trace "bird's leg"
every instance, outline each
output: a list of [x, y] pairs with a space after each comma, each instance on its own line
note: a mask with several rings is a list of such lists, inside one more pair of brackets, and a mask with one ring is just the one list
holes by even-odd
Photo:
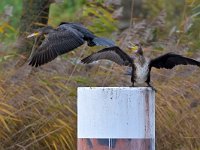
[[149, 70], [149, 72], [148, 77], [146, 82], [148, 86], [152, 88], [156, 93], [157, 91], [150, 83], [150, 71], [152, 70]]
[[130, 87], [134, 87], [134, 76], [132, 74], [131, 78], [132, 86]]
[[147, 81], [147, 85], [152, 88], [152, 91], [153, 89], [156, 93], [158, 91], [148, 82]]
[[134, 82], [131, 83], [133, 84], [129, 87], [134, 87]]
[[132, 82], [132, 87], [134, 87], [134, 82]]

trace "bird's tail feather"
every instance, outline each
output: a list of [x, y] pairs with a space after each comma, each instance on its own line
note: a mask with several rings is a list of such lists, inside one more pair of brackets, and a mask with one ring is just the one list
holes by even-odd
[[105, 46], [110, 47], [111, 46], [115, 46], [115, 42], [109, 39], [99, 37], [95, 37], [92, 41], [96, 46]]

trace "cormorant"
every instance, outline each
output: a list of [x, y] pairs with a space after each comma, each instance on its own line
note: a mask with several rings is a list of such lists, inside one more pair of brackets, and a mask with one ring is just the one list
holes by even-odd
[[188, 65], [188, 64], [192, 65], [196, 65], [200, 68], [200, 62], [192, 59], [190, 58], [184, 57], [180, 55], [172, 53], [167, 53], [163, 55], [153, 59], [148, 58], [143, 55], [143, 51], [141, 46], [140, 44], [136, 44], [138, 48], [133, 57], [131, 57], [123, 51], [123, 50], [116, 46], [103, 49], [81, 60], [82, 62], [86, 64], [99, 60], [104, 59], [112, 61], [120, 65], [128, 66], [132, 67], [131, 79], [132, 85], [133, 87], [136, 83], [138, 85], [142, 85], [145, 83], [154, 89], [150, 84], [150, 76], [151, 68], [154, 67], [159, 69], [162, 68], [171, 69], [177, 65]]
[[67, 53], [80, 46], [84, 44], [85, 41], [87, 41], [87, 45], [90, 46], [107, 46], [107, 47], [115, 45], [113, 41], [108, 39], [95, 36], [94, 34], [82, 25], [77, 23], [63, 22], [55, 29], [53, 27], [49, 26], [44, 27], [37, 29], [35, 33], [30, 34], [27, 38], [33, 37], [34, 36], [45, 35], [45, 38], [40, 46], [31, 54], [30, 59], [29, 65], [31, 65], [37, 67], [44, 64], [49, 62], [56, 58], [59, 55], [63, 55], [61, 54]]

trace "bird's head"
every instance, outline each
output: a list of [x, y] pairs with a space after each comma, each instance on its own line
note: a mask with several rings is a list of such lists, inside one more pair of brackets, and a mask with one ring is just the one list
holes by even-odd
[[132, 43], [133, 42], [129, 42], [129, 44], [128, 48], [129, 48], [137, 54], [142, 55], [143, 55], [143, 51], [141, 45], [139, 41], [134, 42]]
[[53, 27], [50, 26], [46, 26], [38, 29], [33, 33], [27, 36], [27, 38], [29, 38], [33, 37], [47, 34], [53, 30]]

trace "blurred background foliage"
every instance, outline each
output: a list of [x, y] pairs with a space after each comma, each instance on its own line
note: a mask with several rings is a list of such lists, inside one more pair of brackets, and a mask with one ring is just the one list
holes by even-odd
[[[1, 0], [0, 11], [0, 109], [0, 149], [53, 149], [57, 150], [62, 149], [71, 150], [76, 149], [76, 88], [80, 86], [127, 86], [131, 85], [129, 77], [123, 75], [125, 68], [106, 61], [89, 65], [83, 65], [79, 63], [81, 58], [95, 51], [101, 49], [101, 47], [91, 48], [83, 46], [74, 51], [55, 60], [41, 67], [34, 69], [29, 66], [25, 63], [20, 66], [18, 62], [25, 57], [15, 51], [18, 44], [18, 35], [22, 10], [22, 0]], [[119, 46], [131, 54], [132, 52], [127, 49], [127, 42], [137, 39], [143, 42], [145, 51], [154, 57], [163, 53], [171, 51], [200, 60], [200, 4], [199, 0], [128, 0], [120, 2], [120, 0], [64, 0], [64, 3], [54, 3], [50, 5], [49, 19], [48, 24], [56, 27], [60, 22], [65, 21], [81, 22], [96, 34], [102, 36], [116, 40]], [[165, 70], [153, 70], [152, 75], [152, 81], [157, 90], [156, 99], [156, 141], [157, 149], [162, 150], [200, 150], [200, 95], [199, 91], [200, 87], [200, 72], [197, 68], [189, 66], [184, 68], [180, 66], [171, 71]], [[127, 8], [126, 4], [130, 6], [133, 1], [132, 10]]]

